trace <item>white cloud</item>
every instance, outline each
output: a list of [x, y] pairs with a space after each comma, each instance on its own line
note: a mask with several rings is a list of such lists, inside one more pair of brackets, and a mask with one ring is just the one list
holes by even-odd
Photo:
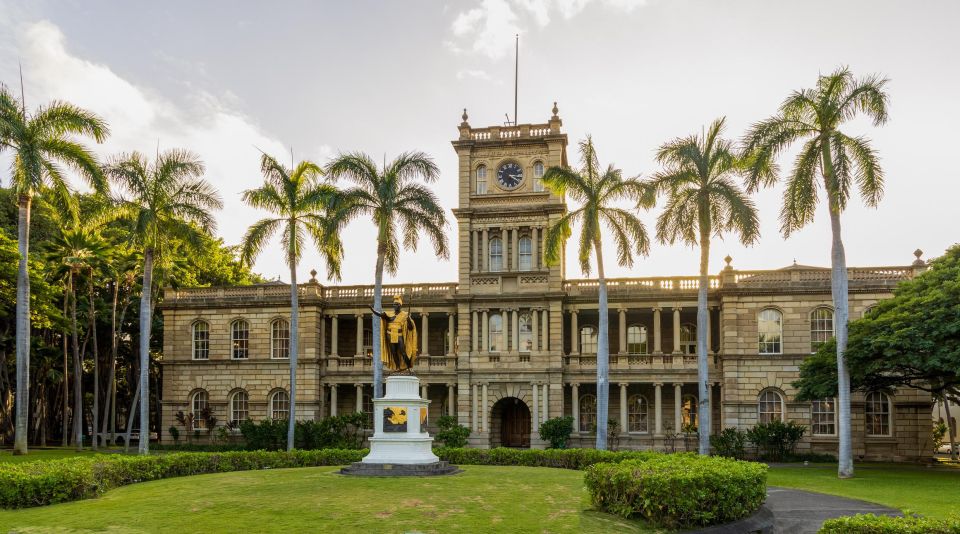
[[[232, 94], [216, 95], [193, 89], [186, 96], [184, 105], [178, 105], [148, 88], [136, 85], [123, 78], [107, 66], [79, 58], [68, 50], [64, 35], [57, 26], [45, 20], [12, 28], [8, 25], [0, 28], [14, 35], [12, 42], [1, 45], [0, 70], [4, 75], [15, 74], [16, 63], [9, 58], [20, 57], [23, 64], [28, 107], [59, 98], [98, 113], [110, 124], [111, 134], [105, 143], [93, 147], [103, 157], [136, 150], [152, 156], [157, 149], [185, 148], [199, 154], [206, 166], [205, 178], [221, 192], [225, 208], [217, 214], [220, 235], [230, 244], [238, 243], [249, 222], [265, 215], [245, 206], [240, 199], [240, 192], [260, 183], [259, 167], [260, 149], [281, 158], [290, 154], [290, 148], [275, 137], [263, 131], [255, 121], [237, 109], [238, 99]], [[321, 163], [334, 153], [329, 146], [318, 146], [308, 151], [294, 146], [296, 159], [311, 159]], [[268, 275], [287, 272], [281, 258], [264, 255], [254, 268]]]
[[646, 4], [648, 0], [480, 0], [480, 5], [458, 13], [451, 25], [451, 32], [461, 42], [449, 41], [445, 43], [448, 48], [456, 53], [468, 51], [484, 55], [492, 59], [498, 59], [508, 54], [513, 48], [515, 35], [524, 33], [530, 20], [542, 29], [551, 23], [551, 13], [555, 11], [563, 18], [568, 20], [578, 15], [590, 4], [600, 4], [616, 11], [629, 12], [638, 7]]
[[490, 80], [491, 78], [489, 74], [486, 71], [477, 69], [462, 69], [457, 72], [456, 77], [458, 80], [471, 79], [486, 80]]

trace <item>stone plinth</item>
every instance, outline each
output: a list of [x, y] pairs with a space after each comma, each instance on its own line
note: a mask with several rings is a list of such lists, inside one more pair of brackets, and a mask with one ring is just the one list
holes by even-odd
[[420, 397], [420, 383], [418, 377], [411, 375], [394, 375], [386, 378], [386, 391], [382, 398], [374, 399], [374, 435], [369, 439], [371, 452], [360, 461], [340, 471], [344, 474], [367, 476], [427, 476], [457, 473], [459, 469], [440, 460], [432, 451], [433, 438], [424, 430], [429, 401]]

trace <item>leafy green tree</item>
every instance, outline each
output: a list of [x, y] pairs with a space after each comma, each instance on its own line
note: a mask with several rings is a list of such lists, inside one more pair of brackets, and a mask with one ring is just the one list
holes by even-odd
[[[561, 197], [568, 194], [580, 207], [566, 213], [553, 225], [547, 228], [544, 255], [547, 266], [560, 263], [567, 239], [571, 238], [573, 225], [581, 224], [578, 254], [581, 270], [589, 276], [591, 256], [595, 253], [599, 288], [599, 319], [597, 357], [597, 421], [607, 421], [609, 409], [609, 323], [608, 300], [601, 236], [601, 226], [605, 226], [613, 236], [617, 249], [617, 259], [619, 266], [633, 266], [633, 254], [646, 255], [649, 250], [649, 239], [644, 225], [631, 211], [618, 207], [617, 203], [628, 202], [634, 204], [650, 205], [649, 194], [644, 195], [646, 187], [636, 178], [623, 178], [621, 170], [611, 165], [605, 170], [600, 166], [592, 139], [588, 137], [580, 142], [581, 168], [577, 170], [564, 167], [550, 167], [542, 178], [544, 186]], [[607, 425], [598, 425], [596, 436], [596, 449], [607, 449]]]
[[667, 203], [657, 222], [657, 239], [663, 243], [670, 244], [680, 241], [691, 246], [700, 246], [697, 328], [697, 347], [699, 390], [699, 454], [709, 455], [711, 419], [708, 385], [709, 381], [707, 324], [708, 318], [707, 298], [709, 282], [708, 274], [711, 235], [719, 237], [725, 232], [734, 232], [745, 245], [755, 243], [759, 236], [759, 222], [755, 206], [733, 179], [745, 170], [744, 160], [738, 155], [731, 142], [722, 137], [725, 119], [721, 118], [714, 121], [707, 132], [700, 136], [694, 135], [674, 139], [661, 146], [657, 154], [657, 160], [664, 168], [649, 181], [650, 191], [666, 195]]
[[338, 233], [326, 233], [328, 208], [337, 192], [334, 187], [318, 182], [323, 170], [311, 161], [302, 161], [293, 169], [286, 168], [269, 155], [263, 154], [261, 161], [261, 171], [265, 179], [263, 185], [256, 189], [244, 191], [243, 200], [252, 207], [269, 211], [278, 217], [261, 219], [252, 225], [243, 238], [241, 259], [249, 264], [261, 253], [272, 236], [280, 231], [284, 255], [291, 275], [290, 292], [291, 309], [289, 357], [290, 385], [290, 416], [287, 422], [287, 450], [293, 450], [295, 444], [296, 408], [296, 373], [298, 357], [299, 325], [298, 285], [296, 272], [307, 236], [311, 237], [326, 263], [328, 276], [339, 278], [343, 249]]
[[883, 194], [883, 176], [878, 157], [866, 137], [850, 136], [840, 131], [840, 127], [860, 114], [866, 115], [877, 127], [887, 121], [888, 94], [883, 90], [888, 80], [873, 76], [857, 80], [845, 66], [828, 75], [821, 75], [815, 88], [795, 91], [781, 105], [778, 114], [753, 125], [744, 138], [744, 149], [751, 159], [751, 170], [747, 178], [748, 192], [773, 184], [779, 179], [774, 159], [795, 142], [804, 141], [786, 184], [780, 217], [782, 233], [787, 236], [813, 221], [821, 185], [826, 193], [832, 233], [832, 291], [835, 314], [837, 360], [839, 383], [838, 405], [839, 451], [838, 477], [843, 478], [853, 477], [853, 463], [850, 428], [850, 377], [844, 354], [847, 346], [848, 298], [848, 280], [840, 217], [847, 204], [854, 183], [867, 206], [876, 206]]
[[[377, 229], [377, 255], [372, 309], [381, 312], [383, 270], [395, 275], [399, 262], [401, 233], [405, 249], [416, 250], [422, 233], [429, 238], [437, 257], [446, 259], [450, 256], [445, 230], [447, 226], [446, 216], [435, 195], [428, 187], [418, 182], [434, 183], [439, 177], [439, 169], [429, 156], [421, 152], [406, 152], [381, 168], [365, 153], [352, 153], [338, 156], [326, 166], [328, 177], [334, 181], [345, 179], [353, 184], [339, 195], [331, 221], [334, 227], [329, 234], [338, 234], [346, 224], [361, 216], [369, 216]], [[380, 342], [373, 342], [374, 399], [382, 396], [382, 366]], [[372, 335], [374, 340], [380, 339], [381, 321], [372, 320]]]
[[209, 183], [202, 179], [204, 166], [197, 156], [187, 151], [174, 149], [159, 154], [152, 163], [144, 156], [136, 152], [115, 158], [105, 169], [107, 174], [124, 194], [117, 199], [116, 216], [128, 225], [129, 237], [143, 253], [143, 277], [139, 319], [140, 403], [140, 427], [139, 454], [149, 453], [149, 393], [150, 343], [153, 313], [152, 300], [154, 261], [162, 258], [175, 241], [194, 251], [202, 245], [202, 238], [215, 230], [216, 224], [211, 211], [223, 207], [219, 195]]
[[13, 154], [11, 183], [16, 193], [19, 208], [18, 229], [19, 266], [16, 323], [16, 350], [17, 366], [15, 454], [27, 454], [27, 426], [29, 414], [30, 282], [28, 270], [29, 236], [31, 204], [35, 195], [47, 194], [57, 197], [70, 204], [69, 186], [63, 165], [73, 168], [98, 191], [106, 191], [107, 186], [95, 157], [87, 148], [73, 139], [73, 135], [90, 136], [100, 143], [109, 133], [105, 122], [94, 114], [68, 103], [55, 101], [28, 115], [24, 100], [19, 100], [4, 86], [0, 86], [0, 153], [8, 148]]
[[[899, 387], [910, 387], [929, 392], [936, 398], [960, 402], [960, 294], [960, 245], [954, 245], [941, 257], [932, 261], [928, 270], [910, 280], [901, 282], [894, 291], [894, 297], [878, 302], [866, 316], [850, 323], [850, 334], [845, 354], [853, 389], [864, 391], [888, 390]], [[800, 379], [793, 384], [798, 390], [798, 399], [809, 400], [828, 398], [837, 394], [838, 386], [835, 341], [822, 345], [817, 353], [803, 362], [800, 369]]]

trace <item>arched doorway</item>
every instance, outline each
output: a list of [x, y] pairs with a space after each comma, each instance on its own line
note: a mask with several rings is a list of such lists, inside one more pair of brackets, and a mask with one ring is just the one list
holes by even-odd
[[531, 414], [529, 409], [523, 401], [515, 397], [505, 397], [496, 402], [492, 409], [491, 417], [493, 424], [491, 430], [491, 446], [496, 446], [520, 448], [530, 448]]

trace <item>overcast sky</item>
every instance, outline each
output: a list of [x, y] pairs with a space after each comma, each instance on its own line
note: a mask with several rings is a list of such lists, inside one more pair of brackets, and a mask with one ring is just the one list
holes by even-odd
[[[22, 62], [28, 107], [62, 98], [98, 113], [109, 121], [113, 136], [96, 150], [105, 156], [125, 151], [180, 147], [198, 152], [207, 164], [207, 177], [222, 193], [226, 209], [217, 214], [219, 232], [229, 245], [237, 243], [248, 225], [263, 214], [242, 206], [239, 193], [260, 183], [257, 147], [278, 156], [324, 162], [339, 151], [363, 150], [378, 159], [416, 148], [434, 156], [443, 174], [436, 190], [445, 209], [456, 208], [457, 161], [451, 145], [464, 106], [474, 127], [500, 124], [513, 106], [513, 35], [521, 34], [519, 122], [545, 122], [556, 100], [575, 156], [575, 141], [592, 133], [603, 163], [613, 163], [630, 175], [649, 175], [658, 170], [652, 158], [657, 147], [671, 138], [698, 132], [717, 117], [727, 116], [727, 136], [738, 139], [749, 124], [772, 114], [790, 91], [812, 86], [818, 74], [848, 64], [857, 76], [878, 73], [890, 78], [891, 121], [878, 129], [863, 121], [850, 123], [847, 133], [868, 135], [881, 156], [886, 175], [886, 195], [878, 209], [866, 209], [857, 198], [842, 217], [849, 266], [909, 264], [917, 247], [933, 258], [958, 240], [960, 172], [953, 162], [960, 122], [959, 2], [704, 0], [518, 0], [295, 2], [214, 1], [112, 2], [96, 0], [0, 2], [0, 81], [17, 88], [17, 62]], [[727, 253], [740, 269], [778, 268], [792, 263], [829, 265], [830, 231], [824, 208], [814, 224], [784, 241], [777, 220], [782, 187], [758, 194], [763, 236], [759, 244], [746, 249], [732, 238], [712, 244], [711, 272], [720, 271]], [[693, 249], [658, 245], [631, 270], [607, 264], [608, 277], [695, 274], [699, 256]], [[368, 223], [356, 223], [348, 230], [343, 284], [373, 283], [375, 236]], [[395, 282], [454, 281], [457, 257], [437, 262], [426, 243], [417, 253], [404, 253]], [[279, 253], [266, 252], [254, 268], [270, 278], [290, 279]], [[323, 266], [311, 250], [298, 269], [301, 281]], [[651, 232], [659, 210], [641, 214]], [[9, 185], [8, 160], [3, 160], [0, 181]], [[579, 277], [576, 261], [568, 261], [568, 274]], [[455, 220], [451, 214], [450, 238], [455, 239]]]

